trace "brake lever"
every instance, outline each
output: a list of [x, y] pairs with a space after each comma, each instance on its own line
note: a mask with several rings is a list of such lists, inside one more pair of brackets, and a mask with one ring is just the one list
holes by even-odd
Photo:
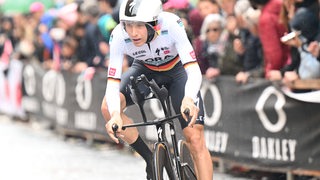
[[117, 124], [113, 124], [112, 127], [113, 132], [115, 137], [118, 139], [116, 132], [117, 132], [118, 128], [119, 128]]
[[183, 113], [186, 115], [187, 119], [187, 120], [188, 126], [191, 121], [190, 110], [189, 108], [188, 108], [186, 108]]

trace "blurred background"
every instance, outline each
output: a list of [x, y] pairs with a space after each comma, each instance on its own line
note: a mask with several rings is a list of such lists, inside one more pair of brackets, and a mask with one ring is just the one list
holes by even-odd
[[[189, 39], [194, 48], [203, 77], [201, 92], [204, 99], [206, 113], [205, 134], [208, 147], [214, 163], [214, 179], [271, 179], [306, 179], [317, 180], [320, 175], [319, 125], [320, 81], [320, 47], [319, 0], [170, 0], [163, 5], [163, 10], [180, 15]], [[118, 10], [122, 0], [0, 0], [0, 169], [0, 179], [55, 179], [67, 180], [102, 179], [145, 179], [145, 163], [125, 142], [118, 145], [112, 142], [105, 132], [105, 123], [100, 111], [101, 100], [104, 96], [109, 58], [109, 41], [112, 31], [119, 23]], [[162, 117], [161, 110], [155, 101], [146, 102], [146, 111], [150, 119]], [[151, 147], [156, 138], [153, 128], [140, 128], [139, 131]], [[127, 109], [126, 113], [136, 121], [142, 121], [136, 106]], [[133, 60], [130, 56], [125, 56], [123, 66], [123, 72], [129, 68]]]

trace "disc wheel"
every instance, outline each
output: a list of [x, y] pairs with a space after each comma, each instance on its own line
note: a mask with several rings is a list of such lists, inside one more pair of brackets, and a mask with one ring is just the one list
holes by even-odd
[[154, 156], [155, 178], [153, 179], [160, 180], [175, 180], [177, 179], [173, 168], [169, 158], [170, 158], [167, 149], [165, 145], [161, 143], [160, 143], [156, 145]]
[[180, 158], [182, 169], [181, 167], [182, 173], [181, 171], [182, 180], [195, 180], [197, 179], [195, 173], [194, 165], [192, 157], [188, 146], [186, 142], [182, 140], [179, 141], [179, 146]]

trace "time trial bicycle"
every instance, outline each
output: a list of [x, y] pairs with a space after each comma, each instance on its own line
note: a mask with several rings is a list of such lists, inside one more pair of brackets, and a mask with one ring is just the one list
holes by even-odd
[[[157, 141], [154, 143], [153, 150], [153, 180], [196, 180], [193, 161], [187, 143], [181, 139], [177, 142], [176, 132], [174, 124], [174, 120], [178, 120], [181, 114], [173, 115], [171, 107], [171, 100], [168, 94], [168, 90], [163, 86], [160, 88], [153, 78], [150, 82], [144, 74], [143, 74], [135, 78], [131, 75], [130, 79], [131, 83], [129, 86], [131, 93], [131, 97], [134, 103], [138, 106], [142, 116], [143, 122], [136, 123], [125, 125], [121, 128], [124, 130], [131, 127], [148, 126], [152, 125], [156, 126], [156, 131], [158, 135]], [[165, 117], [163, 118], [152, 120], [148, 120], [144, 109], [144, 104], [148, 99], [159, 99]], [[166, 136], [166, 125], [169, 125], [171, 142], [170, 144]], [[146, 92], [141, 91], [140, 84], [151, 91], [146, 96]], [[118, 128], [117, 124], [113, 124], [112, 128], [116, 137]], [[189, 113], [187, 109], [184, 113], [188, 116]]]

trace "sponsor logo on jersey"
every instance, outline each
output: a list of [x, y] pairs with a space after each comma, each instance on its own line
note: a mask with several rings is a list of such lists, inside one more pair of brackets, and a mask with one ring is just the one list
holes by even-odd
[[158, 66], [162, 64], [164, 64], [171, 61], [173, 58], [174, 60], [174, 56], [168, 55], [164, 57], [165, 58], [159, 57], [149, 58], [144, 60], [144, 63], [151, 65]]
[[[157, 57], [153, 59], [151, 58], [146, 61], [144, 61], [144, 65], [148, 68], [155, 71], [167, 71], [171, 69], [180, 61], [179, 56], [174, 57], [176, 58], [171, 58], [174, 56], [167, 56], [165, 58], [163, 61], [161, 57]], [[170, 60], [166, 58], [168, 58], [170, 57]]]
[[184, 25], [181, 19], [178, 19], [177, 22], [181, 27], [184, 27]]
[[146, 51], [144, 50], [139, 50], [141, 51], [137, 51], [132, 54], [134, 56], [141, 56], [141, 55], [146, 53]]
[[193, 51], [192, 51], [189, 53], [191, 57], [195, 60], [196, 58], [195, 52]]
[[109, 71], [109, 73], [107, 73], [111, 76], [115, 76], [116, 72], [116, 68], [111, 68], [110, 66]]
[[168, 34], [168, 30], [165, 30], [161, 31], [161, 34], [166, 35]]
[[158, 47], [155, 52], [157, 55], [160, 55], [161, 50], [162, 51], [164, 55], [165, 54], [166, 55], [170, 53], [169, 47], [162, 47], [159, 49]]

